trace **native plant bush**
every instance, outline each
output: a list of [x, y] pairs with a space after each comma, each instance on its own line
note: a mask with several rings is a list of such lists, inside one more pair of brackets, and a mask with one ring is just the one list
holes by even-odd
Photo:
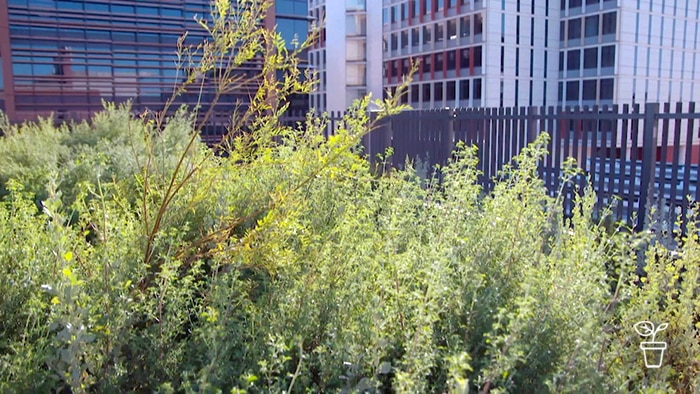
[[[296, 128], [281, 126], [285, 94], [312, 89], [312, 83], [299, 83], [295, 53], [288, 53], [278, 35], [239, 21], [259, 18], [265, 11], [248, 1], [241, 12], [218, 0], [209, 42], [186, 50], [204, 54], [202, 68], [230, 87], [238, 80], [217, 65], [229, 58], [233, 67], [259, 55], [266, 59], [264, 77], [282, 69], [285, 79], [261, 78], [261, 91], [222, 145], [227, 155], [216, 155], [200, 143], [197, 134], [206, 115], [193, 109], [133, 116], [128, 106], [108, 106], [89, 123], [55, 127], [49, 122], [6, 127], [0, 143], [0, 273], [0, 391], [5, 392], [411, 392], [695, 392], [700, 389], [698, 335], [700, 245], [692, 222], [679, 250], [668, 251], [650, 235], [607, 230], [591, 219], [596, 199], [591, 189], [582, 190], [572, 218], [564, 219], [560, 199], [549, 197], [536, 173], [548, 136], [542, 135], [507, 166], [491, 194], [479, 187], [475, 148], [460, 145], [438, 179], [428, 179], [408, 161], [405, 170], [376, 171], [374, 162], [363, 156], [358, 142], [375, 124], [366, 111], [371, 99], [357, 100], [333, 136], [324, 139], [325, 120], [310, 116]], [[655, 338], [669, 343], [660, 369], [646, 369], [635, 324], [641, 320], [669, 326]], [[375, 101], [380, 119], [402, 110], [396, 96]], [[637, 275], [637, 255], [645, 252], [644, 276]], [[204, 85], [192, 76], [178, 92]], [[248, 43], [247, 50], [232, 52], [233, 47]]]

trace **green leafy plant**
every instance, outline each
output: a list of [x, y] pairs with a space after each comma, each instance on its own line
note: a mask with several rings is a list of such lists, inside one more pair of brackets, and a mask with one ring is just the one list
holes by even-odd
[[[299, 83], [298, 51], [289, 51], [277, 33], [257, 30], [266, 6], [253, 1], [215, 2], [211, 21], [201, 20], [211, 39], [189, 48], [180, 43], [180, 69], [187, 77], [174, 95], [218, 89], [220, 99], [241, 80], [233, 69], [257, 56], [264, 60], [263, 71], [254, 79], [261, 89], [247, 110], [230, 114], [235, 119], [218, 155], [202, 144], [197, 134], [210, 109], [207, 105], [131, 115], [129, 106], [108, 105], [88, 123], [54, 126], [51, 121], [4, 127], [0, 145], [0, 392], [452, 392], [695, 392], [699, 390], [700, 348], [698, 341], [700, 243], [693, 220], [673, 251], [651, 234], [615, 231], [597, 220], [595, 192], [589, 187], [577, 191], [571, 216], [564, 216], [560, 196], [549, 196], [537, 174], [549, 137], [543, 134], [505, 167], [488, 194], [480, 187], [476, 148], [459, 143], [451, 161], [435, 171], [409, 159], [401, 171], [385, 165], [379, 172], [362, 152], [361, 139], [383, 119], [407, 108], [398, 103], [412, 77], [385, 100], [357, 99], [331, 137], [324, 138], [328, 118], [311, 116], [292, 128], [280, 121], [288, 94], [313, 89], [313, 77]], [[634, 325], [641, 320], [667, 323], [668, 348], [662, 366], [652, 371], [645, 367]], [[568, 160], [563, 185], [579, 173], [574, 162]], [[645, 249], [644, 267], [638, 270], [638, 254]], [[372, 102], [380, 111], [371, 118], [367, 109]]]

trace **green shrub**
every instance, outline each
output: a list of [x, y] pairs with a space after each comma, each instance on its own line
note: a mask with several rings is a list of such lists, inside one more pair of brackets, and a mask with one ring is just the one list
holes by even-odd
[[[543, 134], [518, 156], [489, 195], [479, 187], [475, 149], [460, 145], [452, 162], [440, 169], [441, 183], [411, 166], [377, 175], [357, 145], [373, 124], [367, 117], [369, 98], [357, 102], [333, 137], [323, 139], [324, 121], [309, 118], [298, 132], [278, 122], [285, 105], [260, 98], [248, 114], [255, 119], [253, 133], [242, 135], [232, 130], [225, 157], [218, 157], [198, 142], [198, 117], [183, 111], [168, 120], [162, 114], [136, 119], [127, 108], [110, 106], [89, 123], [55, 127], [49, 122], [16, 126], [0, 139], [0, 180], [4, 188], [0, 211], [0, 392], [145, 392], [665, 392], [691, 393], [700, 390], [698, 337], [700, 244], [696, 235], [681, 240], [677, 257], [646, 234], [610, 232], [592, 220], [595, 197], [591, 189], [585, 190], [573, 218], [564, 220], [559, 200], [548, 197], [536, 171], [548, 138]], [[645, 369], [634, 324], [642, 320], [670, 324], [663, 334], [668, 346], [662, 369]], [[267, 67], [297, 73], [293, 54], [287, 54], [274, 33], [256, 33], [250, 36], [267, 40], [285, 57], [268, 56]], [[263, 90], [295, 91], [291, 80], [263, 81]], [[384, 117], [401, 110], [396, 97], [377, 103]], [[647, 244], [645, 278], [636, 276], [637, 252]], [[226, 24], [220, 20], [214, 37], [226, 37]]]

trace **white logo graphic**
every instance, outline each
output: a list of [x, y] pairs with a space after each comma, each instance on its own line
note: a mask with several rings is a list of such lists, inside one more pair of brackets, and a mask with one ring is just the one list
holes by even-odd
[[651, 341], [645, 341], [640, 343], [640, 347], [643, 352], [645, 364], [647, 368], [660, 368], [667, 345], [666, 341], [656, 341], [656, 335], [668, 327], [668, 323], [663, 323], [656, 327], [652, 322], [646, 321], [642, 321], [635, 324], [634, 327], [635, 331], [641, 336], [645, 338], [651, 337]]

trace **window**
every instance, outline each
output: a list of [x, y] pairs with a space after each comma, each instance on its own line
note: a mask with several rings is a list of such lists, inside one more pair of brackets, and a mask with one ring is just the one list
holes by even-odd
[[456, 52], [457, 51], [453, 50], [447, 53], [447, 71], [451, 71], [455, 70], [456, 66]]
[[[308, 14], [308, 2], [304, 0], [285, 0], [281, 1], [275, 1], [275, 10], [277, 14], [291, 14], [304, 15]], [[348, 2], [346, 3], [353, 9], [361, 9], [362, 4], [365, 1], [356, 1]]]
[[460, 100], [468, 100], [470, 97], [470, 80], [462, 80], [458, 83], [460, 83]]
[[440, 42], [444, 40], [444, 25], [441, 23], [435, 23], [435, 40], [436, 42]]
[[413, 85], [411, 85], [410, 93], [411, 95], [411, 99], [410, 97], [411, 102], [418, 102], [420, 101], [419, 86], [420, 85], [415, 84]]
[[481, 46], [477, 46], [474, 50], [474, 67], [482, 67], [482, 48]]
[[422, 88], [423, 96], [423, 102], [425, 103], [429, 103], [431, 100], [431, 86], [428, 82], [428, 84], [423, 84]]
[[470, 67], [470, 49], [468, 48], [463, 48], [459, 51], [461, 51], [461, 55], [460, 66], [462, 69], [466, 69]]
[[431, 43], [432, 39], [431, 34], [432, 36], [432, 28], [429, 26], [423, 26], [423, 45]]
[[581, 7], [582, 3], [582, 0], [569, 0], [569, 8], [572, 9]]
[[615, 45], [610, 46], [606, 46], [601, 48], [601, 67], [615, 67]]
[[592, 101], [592, 100], [596, 100], [597, 91], [597, 80], [586, 80], [584, 81], [583, 82], [583, 93], [582, 91], [583, 96], [583, 100]]
[[431, 68], [431, 55], [424, 55], [423, 58], [423, 72], [425, 73], [430, 72]]
[[617, 23], [617, 13], [615, 12], [607, 13], [602, 15], [602, 35], [612, 35], [616, 34], [617, 30], [616, 21]]
[[366, 85], [366, 69], [364, 64], [348, 64], [346, 67], [346, 83], [351, 86], [361, 86]]
[[578, 101], [579, 99], [579, 81], [570, 81], [565, 84], [567, 85], [566, 92], [566, 100], [569, 101]]
[[112, 13], [119, 13], [134, 14], [134, 7], [132, 6], [118, 5], [112, 5], [111, 8]]
[[600, 2], [600, 0], [586, 0], [586, 5], [598, 5]]
[[482, 80], [480, 79], [474, 79], [474, 99], [477, 100], [481, 100], [482, 96]]
[[401, 47], [402, 49], [407, 48], [408, 44], [408, 30], [404, 30], [402, 31], [401, 32]]
[[444, 0], [434, 0], [435, 7], [434, 7], [436, 12], [437, 11], [443, 9], [444, 5]]
[[483, 34], [483, 18], [482, 14], [478, 14], [474, 15], [474, 35], [478, 36], [479, 35]]
[[460, 36], [463, 37], [469, 37], [471, 34], [470, 30], [471, 28], [471, 18], [470, 16], [460, 17]]
[[563, 42], [566, 40], [566, 23], [565, 21], [561, 21], [560, 24], [560, 41]]
[[443, 84], [442, 82], [438, 82], [434, 84], [434, 99], [438, 105], [441, 103], [443, 98]]
[[588, 48], [584, 50], [584, 69], [596, 69], [598, 65], [598, 47]]
[[397, 7], [390, 7], [390, 21], [391, 23], [395, 23], [397, 20]]
[[455, 81], [448, 81], [446, 84], [446, 100], [451, 101], [455, 100], [456, 96], [456, 85]]
[[346, 60], [351, 61], [362, 61], [366, 60], [366, 44], [364, 40], [348, 40], [346, 43]]
[[420, 42], [420, 32], [419, 28], [413, 28], [411, 32], [412, 46], [414, 47], [419, 46]]
[[398, 49], [398, 37], [396, 33], [392, 33], [391, 36], [391, 50], [394, 51]]
[[401, 21], [404, 21], [408, 19], [408, 7], [406, 3], [402, 3], [400, 6], [401, 16]]
[[355, 35], [366, 35], [366, 15], [360, 14], [352, 14], [346, 16], [346, 35], [354, 36]]
[[558, 102], [562, 102], [563, 100], [563, 82], [559, 82], [558, 85]]
[[585, 37], [594, 37], [598, 36], [599, 24], [599, 17], [598, 15], [594, 15], [592, 16], [586, 17], [585, 22]]
[[611, 100], [613, 99], [614, 91], [614, 79], [602, 79], [600, 82], [600, 99], [603, 100]]
[[402, 73], [404, 74], [408, 74], [411, 68], [411, 63], [409, 58], [404, 58], [402, 61]]
[[277, 22], [278, 26], [278, 30], [283, 39], [285, 40], [287, 48], [293, 48], [296, 40], [297, 45], [302, 43], [307, 39], [308, 29], [308, 22], [304, 20], [300, 20], [283, 18], [278, 18]]
[[436, 72], [442, 72], [443, 68], [444, 60], [444, 53], [439, 53], [435, 54], [435, 68]]
[[571, 40], [576, 39], [580, 39], [581, 37], [581, 21], [580, 17], [575, 19], [570, 19], [568, 22], [568, 39]]
[[576, 71], [580, 69], [580, 50], [576, 49], [577, 50], [571, 50], [567, 52], [567, 70], [574, 71]]
[[457, 21], [453, 19], [447, 21], [447, 39], [449, 40], [453, 40], [457, 39]]

